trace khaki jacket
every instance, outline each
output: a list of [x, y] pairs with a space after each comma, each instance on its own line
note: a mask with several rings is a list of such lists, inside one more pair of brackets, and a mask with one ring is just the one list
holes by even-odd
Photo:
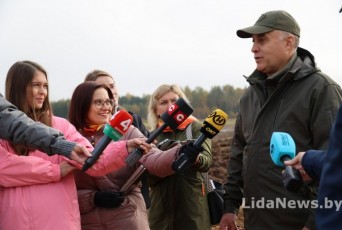
[[[201, 146], [205, 149], [200, 155], [200, 164], [189, 167], [184, 175], [174, 173], [167, 175], [164, 170], [172, 165], [173, 161], [169, 162], [170, 166], [157, 159], [154, 162], [154, 169], [160, 169], [152, 171], [148, 167], [150, 174], [149, 182], [151, 187], [150, 188], [151, 206], [149, 210], [149, 221], [151, 230], [210, 230], [211, 228], [206, 192], [201, 172], [207, 172], [211, 165], [212, 160], [211, 149], [211, 142], [209, 138]], [[164, 132], [158, 136], [158, 143], [166, 139], [183, 141], [187, 139], [185, 130], [181, 130], [177, 129], [176, 131]], [[202, 124], [198, 121], [192, 122], [193, 138], [196, 139], [200, 134], [200, 128]], [[151, 163], [154, 160], [150, 159]], [[161, 155], [167, 155], [165, 153]]]

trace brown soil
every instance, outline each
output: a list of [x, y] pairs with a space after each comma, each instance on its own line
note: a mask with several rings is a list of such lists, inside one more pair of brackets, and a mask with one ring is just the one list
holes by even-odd
[[[227, 181], [227, 164], [230, 156], [230, 152], [233, 133], [233, 127], [226, 127], [212, 139], [212, 149], [213, 161], [211, 169], [209, 170], [209, 174], [212, 179], [223, 184]], [[237, 223], [238, 227], [242, 230], [244, 229], [243, 224], [243, 215], [242, 210], [239, 211]], [[214, 226], [211, 230], [218, 230], [219, 228], [218, 226]]]

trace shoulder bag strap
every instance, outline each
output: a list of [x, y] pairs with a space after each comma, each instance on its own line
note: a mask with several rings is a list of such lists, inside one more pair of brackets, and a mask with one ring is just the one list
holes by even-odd
[[[202, 176], [207, 190], [207, 192], [213, 191], [214, 190], [209, 177], [208, 172], [204, 172], [206, 173], [201, 173]], [[186, 135], [188, 140], [192, 139], [193, 138], [192, 131], [192, 123], [191, 123], [187, 126], [186, 131]]]

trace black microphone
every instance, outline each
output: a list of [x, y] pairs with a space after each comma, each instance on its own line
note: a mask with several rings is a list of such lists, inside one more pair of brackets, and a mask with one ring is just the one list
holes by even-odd
[[[161, 119], [162, 119], [164, 123], [151, 134], [145, 142], [149, 144], [152, 143], [157, 136], [161, 134], [164, 129], [168, 126], [175, 130], [193, 111], [192, 107], [182, 98], [179, 98], [174, 104], [170, 106], [166, 112], [161, 115]], [[125, 160], [127, 164], [131, 167], [135, 165], [139, 160], [142, 156], [143, 152], [143, 150], [139, 148], [131, 152]]]
[[83, 172], [90, 168], [98, 159], [104, 150], [112, 140], [116, 141], [120, 139], [128, 130], [133, 120], [132, 116], [126, 111], [124, 110], [120, 110], [114, 114], [111, 118], [108, 125], [107, 123], [103, 131], [104, 135], [105, 134], [100, 140], [92, 152], [92, 156], [88, 158], [82, 168]]
[[[193, 146], [200, 147], [207, 138], [212, 139], [224, 126], [228, 117], [228, 115], [223, 111], [219, 109], [216, 109], [205, 119], [200, 130], [201, 134], [195, 141]], [[184, 153], [181, 153], [179, 157], [173, 162], [172, 167], [176, 172], [183, 174], [188, 167], [190, 166], [191, 162], [191, 161], [188, 155]]]

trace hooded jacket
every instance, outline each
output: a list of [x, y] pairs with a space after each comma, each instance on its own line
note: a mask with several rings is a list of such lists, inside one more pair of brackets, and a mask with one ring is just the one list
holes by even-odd
[[[306, 226], [314, 230], [313, 210], [297, 206], [284, 208], [276, 205], [276, 201], [285, 201], [287, 205], [292, 202], [309, 201], [314, 198], [306, 185], [298, 194], [286, 190], [283, 186], [282, 177], [282, 168], [275, 165], [272, 161], [270, 155], [270, 140], [273, 132], [288, 132], [296, 142], [296, 152], [312, 149], [327, 149], [330, 130], [335, 119], [341, 100], [341, 88], [330, 78], [324, 74], [316, 67], [313, 55], [306, 50], [298, 47], [297, 56], [294, 62], [279, 80], [276, 85], [265, 85], [266, 76], [256, 69], [247, 80], [250, 85], [240, 100], [240, 111], [237, 117], [228, 168], [228, 180], [225, 186], [226, 190], [224, 212], [236, 213], [244, 198], [245, 228], [250, 229], [301, 229]], [[257, 202], [261, 203], [261, 208], [254, 207]], [[270, 205], [266, 207], [267, 201]]]
[[[60, 155], [49, 156], [42, 152], [37, 150], [29, 152], [28, 156], [18, 156], [9, 142], [4, 140], [0, 140], [0, 230], [12, 229], [29, 230], [81, 230], [80, 218], [76, 187], [73, 172], [61, 178], [60, 163], [65, 160], [81, 169], [80, 165]], [[85, 172], [93, 176], [102, 176], [123, 166], [127, 153], [125, 142], [111, 142], [106, 149], [97, 162]], [[68, 121], [62, 118], [53, 117], [52, 126], [64, 133], [67, 140], [73, 141], [85, 146], [89, 151], [93, 150], [91, 144], [80, 134], [76, 130]]]

